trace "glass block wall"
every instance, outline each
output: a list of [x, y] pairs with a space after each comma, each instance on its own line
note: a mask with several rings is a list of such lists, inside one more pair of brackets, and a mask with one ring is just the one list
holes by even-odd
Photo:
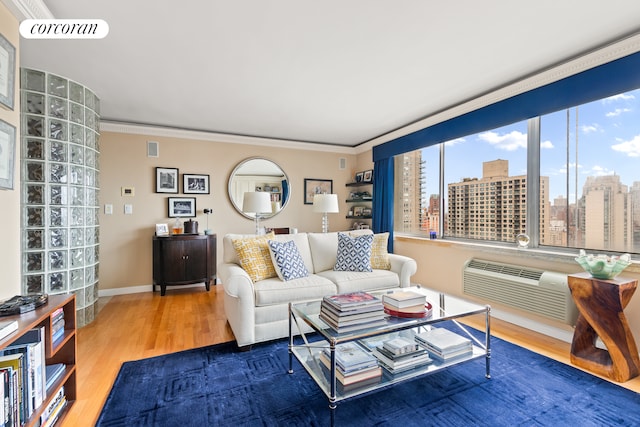
[[66, 78], [42, 71], [21, 68], [21, 108], [22, 240], [23, 263], [22, 270], [22, 292], [56, 294], [72, 292], [76, 294], [77, 311], [76, 316], [78, 328], [94, 320], [98, 293], [99, 235], [99, 100], [91, 90]]

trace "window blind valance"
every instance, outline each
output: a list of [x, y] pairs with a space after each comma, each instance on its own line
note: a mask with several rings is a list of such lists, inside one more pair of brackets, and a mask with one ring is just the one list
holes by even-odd
[[483, 131], [493, 129], [523, 120], [561, 110], [634, 89], [640, 87], [640, 51], [627, 56], [511, 97], [419, 130], [373, 147], [373, 161], [376, 162], [396, 155]]

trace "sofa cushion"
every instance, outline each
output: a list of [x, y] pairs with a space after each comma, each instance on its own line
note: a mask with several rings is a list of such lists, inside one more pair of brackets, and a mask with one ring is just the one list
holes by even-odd
[[317, 274], [328, 279], [337, 285], [337, 293], [347, 293], [364, 290], [367, 291], [399, 287], [399, 278], [397, 274], [388, 270], [380, 270], [376, 269], [371, 272], [337, 271], [329, 270]]
[[294, 241], [279, 242], [274, 240], [269, 240], [268, 243], [273, 264], [279, 278], [286, 281], [298, 278], [307, 277], [309, 274], [307, 269]]
[[308, 233], [308, 240], [313, 262], [313, 272], [315, 273], [327, 270], [332, 270], [336, 263], [336, 258], [338, 242], [338, 232], [332, 232], [330, 233]]
[[275, 235], [273, 240], [281, 242], [286, 242], [291, 241], [295, 242], [297, 248], [299, 253], [303, 260], [306, 267], [310, 274], [313, 272], [314, 266], [312, 259], [311, 253], [308, 240], [307, 233], [298, 233], [296, 234], [283, 234]]
[[344, 233], [338, 233], [338, 246], [336, 263], [333, 270], [340, 271], [372, 271], [371, 264], [371, 251], [373, 240], [373, 235], [350, 236]]
[[271, 233], [266, 235], [248, 237], [232, 239], [232, 243], [238, 257], [241, 266], [249, 275], [253, 282], [254, 282], [278, 276], [273, 265], [268, 244], [268, 240], [273, 238], [275, 234]]
[[318, 275], [312, 274], [306, 277], [295, 279], [288, 281], [283, 281], [277, 278], [270, 278], [254, 283], [255, 295], [255, 306], [263, 306], [292, 302], [321, 299], [325, 295], [336, 294], [336, 285], [326, 278]]

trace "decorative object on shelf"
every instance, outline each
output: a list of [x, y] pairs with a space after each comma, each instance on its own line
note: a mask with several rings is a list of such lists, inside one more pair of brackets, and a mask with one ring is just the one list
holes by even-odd
[[320, 194], [333, 194], [333, 180], [327, 179], [312, 179], [304, 178], [304, 193], [305, 195], [304, 204], [314, 204], [314, 196]]
[[363, 176], [362, 181], [364, 182], [371, 183], [373, 179], [373, 170], [367, 170], [363, 172]]
[[314, 212], [320, 212], [323, 214], [322, 223], [322, 232], [327, 234], [328, 230], [328, 213], [339, 213], [339, 207], [337, 194], [316, 194], [313, 199], [313, 208]]
[[187, 198], [168, 197], [168, 216], [173, 218], [174, 217], [196, 217], [196, 198], [186, 197]]
[[209, 215], [214, 211], [211, 209], [205, 208], [202, 212], [206, 215], [207, 223], [206, 229], [204, 231], [205, 235], [210, 235], [212, 234], [212, 230], [209, 227]]
[[168, 224], [156, 224], [156, 236], [168, 236], [169, 234]]
[[210, 194], [210, 184], [209, 186], [210, 176], [207, 174], [183, 174], [183, 194]]
[[183, 225], [185, 234], [198, 234], [198, 222], [191, 219], [187, 220], [189, 221], [185, 221]]
[[359, 172], [355, 174], [355, 182], [358, 183], [363, 182], [363, 180], [364, 172]]
[[47, 303], [48, 299], [48, 294], [31, 294], [29, 295], [17, 295], [5, 301], [0, 304], [0, 316], [5, 316], [19, 314], [35, 310], [37, 308]]
[[255, 235], [263, 234], [261, 232], [259, 223], [261, 215], [272, 213], [272, 208], [270, 194], [266, 192], [245, 192], [243, 198], [242, 211], [248, 214], [254, 213], [255, 227]]
[[174, 168], [156, 167], [156, 193], [178, 193], [179, 170], [178, 168]]
[[13, 190], [14, 184], [14, 168], [15, 160], [16, 138], [16, 128], [3, 120], [0, 120], [0, 188]]
[[578, 257], [574, 259], [578, 262], [584, 270], [588, 272], [593, 277], [599, 279], [612, 279], [622, 272], [625, 268], [631, 264], [631, 258], [629, 254], [624, 254], [620, 256], [608, 256], [603, 254], [597, 255], [590, 255], [586, 254], [585, 250], [581, 249]]
[[528, 248], [529, 243], [530, 239], [528, 235], [523, 233], [524, 234], [518, 234], [516, 237], [516, 243], [518, 248]]
[[14, 46], [0, 33], [0, 84], [0, 103], [12, 111], [14, 108], [15, 78], [15, 71], [16, 51]]
[[172, 234], [182, 234], [183, 230], [183, 226], [182, 223], [179, 218], [176, 218], [173, 225], [172, 226]]

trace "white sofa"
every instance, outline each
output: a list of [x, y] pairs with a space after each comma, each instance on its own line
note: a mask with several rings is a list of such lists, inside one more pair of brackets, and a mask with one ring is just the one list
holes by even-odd
[[367, 291], [410, 286], [410, 277], [417, 271], [417, 264], [412, 258], [388, 253], [391, 269], [375, 269], [371, 272], [341, 271], [334, 271], [338, 247], [338, 233], [307, 233], [274, 235], [273, 240], [282, 241], [294, 240], [310, 276], [284, 281], [276, 277], [253, 282], [248, 273], [242, 268], [232, 241], [249, 235], [229, 234], [223, 238], [223, 262], [218, 269], [218, 274], [224, 289], [224, 304], [225, 312], [239, 347], [249, 347], [253, 344], [288, 336], [288, 303], [321, 299], [323, 296], [358, 291]]

